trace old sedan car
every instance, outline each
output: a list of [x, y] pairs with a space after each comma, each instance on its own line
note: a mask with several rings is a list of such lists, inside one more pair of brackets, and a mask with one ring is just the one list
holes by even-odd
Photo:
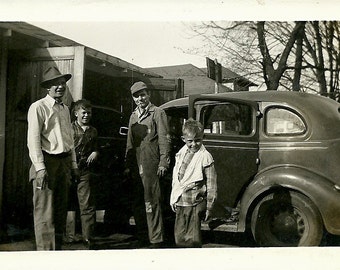
[[[326, 97], [298, 92], [263, 91], [261, 92], [235, 92], [216, 94], [196, 95], [171, 101], [161, 106], [168, 114], [174, 153], [182, 146], [180, 138], [182, 122], [189, 117], [199, 120], [204, 126], [204, 144], [213, 156], [218, 176], [218, 198], [216, 203], [214, 225], [209, 224], [216, 229], [237, 232], [251, 231], [254, 238], [260, 246], [302, 246], [319, 245], [323, 236], [324, 229], [332, 234], [340, 236], [340, 104]], [[227, 216], [232, 212], [232, 218]]]

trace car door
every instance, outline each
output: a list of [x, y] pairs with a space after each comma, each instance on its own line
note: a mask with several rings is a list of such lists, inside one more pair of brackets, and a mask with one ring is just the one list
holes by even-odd
[[217, 173], [217, 183], [218, 197], [216, 206], [229, 207], [236, 207], [240, 195], [257, 172], [259, 160], [258, 157], [258, 140], [259, 136], [258, 121], [260, 115], [257, 102], [213, 96], [194, 96], [189, 99], [189, 116], [197, 119], [204, 125], [204, 144], [207, 149], [213, 156]]
[[123, 176], [126, 141], [126, 135], [120, 135], [120, 128], [123, 126], [127, 126], [127, 121], [122, 113], [111, 108], [93, 105], [92, 110], [92, 125], [98, 130], [98, 144], [99, 156], [98, 160], [93, 168], [93, 173], [97, 179], [97, 184], [94, 188], [97, 209], [106, 209], [113, 204], [118, 203], [118, 197], [114, 194], [119, 194], [118, 190], [123, 186]]

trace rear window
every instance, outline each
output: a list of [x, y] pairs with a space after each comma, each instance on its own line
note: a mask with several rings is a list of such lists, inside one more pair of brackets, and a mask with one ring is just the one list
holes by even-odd
[[306, 129], [305, 123], [299, 114], [293, 111], [285, 108], [275, 107], [271, 107], [273, 108], [268, 109], [266, 113], [265, 131], [267, 135], [276, 136], [280, 136], [299, 135], [305, 133]]

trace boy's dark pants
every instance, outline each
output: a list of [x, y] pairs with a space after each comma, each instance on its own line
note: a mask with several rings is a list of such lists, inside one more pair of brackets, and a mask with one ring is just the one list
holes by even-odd
[[206, 208], [206, 201], [204, 200], [196, 206], [177, 206], [175, 223], [174, 230], [176, 246], [181, 247], [202, 247], [201, 225], [201, 221], [205, 214]]
[[76, 219], [75, 214], [76, 204], [79, 203], [80, 216], [81, 220], [82, 235], [84, 240], [89, 240], [93, 237], [93, 233], [96, 219], [96, 214], [93, 195], [91, 193], [91, 173], [87, 171], [81, 171], [80, 180], [73, 189], [70, 190], [71, 193], [70, 196], [72, 198], [70, 202], [70, 207], [73, 211], [68, 211], [67, 224], [67, 234], [66, 236], [68, 241], [74, 240], [75, 236]]
[[80, 213], [81, 221], [82, 233], [84, 240], [89, 240], [92, 238], [94, 229], [96, 213], [95, 210], [94, 202], [90, 187], [90, 178], [91, 174], [88, 172], [84, 174], [81, 174], [80, 181], [77, 187], [77, 191]]

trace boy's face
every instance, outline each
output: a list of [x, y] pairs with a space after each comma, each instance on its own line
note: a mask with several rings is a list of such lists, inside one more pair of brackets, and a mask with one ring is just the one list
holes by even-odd
[[182, 140], [184, 141], [186, 145], [190, 150], [192, 152], [196, 153], [201, 148], [203, 140], [203, 134], [196, 134], [188, 133], [182, 136]]
[[90, 108], [79, 108], [76, 112], [75, 110], [75, 115], [77, 119], [77, 122], [81, 125], [89, 125], [92, 115], [92, 109]]

